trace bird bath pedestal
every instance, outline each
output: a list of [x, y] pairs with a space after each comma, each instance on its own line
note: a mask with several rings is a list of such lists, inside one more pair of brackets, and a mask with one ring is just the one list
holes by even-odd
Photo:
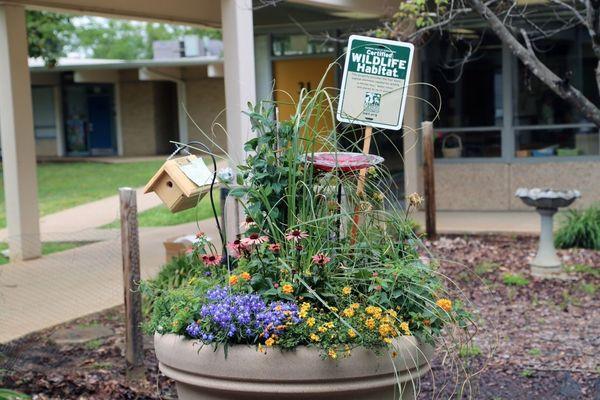
[[553, 217], [559, 208], [566, 207], [573, 203], [580, 195], [579, 191], [575, 190], [557, 191], [558, 190], [533, 188], [534, 189], [520, 188], [514, 193], [518, 197], [527, 205], [535, 207], [541, 218], [541, 228], [539, 245], [537, 254], [530, 264], [532, 275], [540, 277], [553, 278], [560, 277], [563, 271], [561, 262], [556, 253], [553, 234]]

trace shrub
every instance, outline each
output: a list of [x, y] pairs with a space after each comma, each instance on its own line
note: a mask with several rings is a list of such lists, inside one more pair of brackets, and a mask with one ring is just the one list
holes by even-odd
[[518, 274], [510, 274], [508, 273], [503, 275], [503, 281], [505, 285], [512, 286], [526, 286], [529, 284], [529, 280], [525, 278]]
[[556, 233], [555, 238], [555, 245], [559, 248], [571, 248], [576, 247], [596, 250], [600, 250], [600, 204], [598, 203], [585, 210], [570, 210], [566, 212], [564, 218], [561, 222], [560, 227]]

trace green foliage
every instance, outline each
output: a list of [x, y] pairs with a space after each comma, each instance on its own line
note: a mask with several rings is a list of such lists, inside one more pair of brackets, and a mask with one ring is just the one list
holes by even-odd
[[529, 280], [522, 276], [518, 274], [513, 274], [507, 273], [503, 275], [503, 283], [508, 286], [526, 286], [530, 283]]
[[498, 269], [499, 265], [493, 262], [485, 261], [483, 261], [483, 262], [476, 266], [474, 272], [479, 276], [487, 275], [488, 274]]
[[528, 351], [529, 356], [530, 355], [536, 357], [540, 356], [542, 353], [540, 349], [538, 348], [533, 348]]
[[559, 248], [571, 248], [576, 247], [596, 250], [600, 250], [600, 204], [596, 204], [582, 211], [578, 210], [570, 210], [566, 212], [558, 230], [555, 235], [555, 245]]
[[39, 58], [43, 59], [46, 64], [50, 66], [54, 66], [59, 58], [65, 55], [67, 47], [73, 40], [74, 27], [70, 16], [46, 11], [27, 10], [26, 15], [26, 21], [28, 40], [28, 51], [30, 57]]
[[101, 347], [102, 343], [103, 343], [102, 340], [98, 339], [94, 339], [85, 343], [85, 348], [88, 350], [95, 350]]
[[459, 356], [462, 358], [468, 358], [480, 356], [482, 353], [482, 351], [480, 347], [476, 345], [472, 344], [467, 344], [469, 345], [464, 345], [460, 347], [459, 352]]
[[566, 272], [572, 273], [570, 272], [578, 273], [584, 275], [590, 275], [596, 278], [600, 278], [600, 268], [583, 264], [574, 264], [576, 265], [566, 266], [565, 268]]
[[151, 59], [153, 55], [152, 48], [153, 41], [178, 39], [186, 35], [196, 34], [201, 36], [220, 37], [220, 31], [208, 28], [197, 28], [159, 23], [137, 22], [113, 19], [92, 18], [83, 26], [77, 28], [75, 46], [81, 48], [93, 58], [134, 60], [132, 59]]
[[535, 376], [535, 371], [530, 369], [524, 369], [520, 374], [521, 376], [527, 378], [531, 378]]
[[28, 400], [32, 397], [12, 390], [1, 388], [0, 389], [0, 400]]
[[[198, 326], [203, 333], [214, 333], [215, 342], [203, 338], [204, 344], [225, 345], [251, 343], [288, 348], [304, 345], [319, 347], [331, 358], [342, 356], [355, 347], [382, 348], [399, 335], [415, 335], [424, 341], [433, 342], [447, 323], [465, 329], [471, 318], [459, 300], [451, 301], [434, 266], [422, 263], [418, 249], [420, 242], [414, 231], [408, 212], [385, 200], [385, 182], [389, 182], [389, 173], [382, 167], [370, 167], [364, 177], [364, 192], [359, 192], [357, 172], [319, 170], [305, 160], [317, 149], [340, 151], [338, 133], [318, 121], [327, 112], [330, 100], [326, 91], [318, 89], [312, 92], [302, 91], [295, 115], [288, 121], [274, 121], [272, 107], [251, 106], [248, 114], [257, 137], [245, 144], [250, 155], [237, 176], [238, 186], [231, 190], [230, 195], [242, 198], [248, 229], [236, 240], [228, 243], [229, 255], [225, 265], [219, 264], [220, 252], [202, 240], [195, 245], [184, 266], [169, 265], [157, 282], [141, 287], [153, 303], [150, 322], [145, 326], [148, 331], [186, 335], [188, 325]], [[230, 336], [209, 319], [200, 317], [200, 308], [209, 301], [206, 297], [207, 289], [217, 287], [228, 287], [229, 294], [257, 294], [265, 303], [290, 302], [298, 305], [300, 320], [279, 326], [277, 334], [270, 338], [232, 331]], [[184, 268], [183, 279], [171, 280], [179, 275], [173, 271]], [[345, 194], [340, 202], [338, 192]], [[355, 223], [355, 214], [361, 218]]]

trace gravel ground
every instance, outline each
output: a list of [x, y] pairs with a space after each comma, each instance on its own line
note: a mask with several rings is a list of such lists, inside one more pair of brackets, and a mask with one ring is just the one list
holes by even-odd
[[[432, 373], [422, 379], [419, 399], [448, 399], [452, 398], [493, 399], [600, 399], [600, 312], [597, 306], [600, 294], [600, 252], [576, 249], [560, 252], [560, 256], [569, 267], [569, 280], [560, 281], [535, 279], [528, 274], [528, 262], [535, 254], [537, 238], [525, 236], [479, 236], [442, 237], [434, 242], [426, 242], [428, 249], [440, 261], [440, 272], [452, 280], [461, 291], [459, 295], [474, 312], [478, 330], [471, 346], [460, 348], [461, 356], [444, 357], [445, 352], [440, 350], [436, 359], [432, 361]], [[173, 382], [158, 373], [151, 338], [146, 338], [145, 376], [127, 380], [123, 354], [123, 337], [122, 308], [116, 308], [28, 336], [0, 347], [0, 387], [10, 387], [33, 395], [37, 399], [176, 399]], [[77, 327], [109, 326], [115, 334], [82, 344], [57, 345], [48, 338], [54, 331], [68, 327]], [[457, 374], [457, 367], [466, 371]]]

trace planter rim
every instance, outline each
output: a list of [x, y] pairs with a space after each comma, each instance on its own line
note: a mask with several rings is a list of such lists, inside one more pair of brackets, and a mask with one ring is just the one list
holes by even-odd
[[272, 393], [276, 385], [276, 394], [296, 393], [300, 390], [305, 393], [326, 393], [333, 389], [339, 392], [348, 392], [374, 390], [416, 380], [430, 370], [429, 361], [433, 354], [433, 346], [418, 343], [413, 336], [403, 336], [396, 339], [393, 344], [397, 357], [391, 357], [391, 350], [383, 349], [381, 355], [364, 348], [354, 348], [350, 357], [333, 360], [321, 358], [321, 349], [302, 346], [290, 351], [269, 347], [266, 354], [259, 352], [253, 345], [230, 345], [226, 357], [222, 345], [215, 351], [212, 346], [200, 346], [196, 340], [191, 340], [179, 335], [171, 334], [163, 335], [156, 333], [154, 337], [155, 348], [160, 370], [167, 376], [183, 384], [202, 387], [211, 391], [233, 391], [261, 393]]

